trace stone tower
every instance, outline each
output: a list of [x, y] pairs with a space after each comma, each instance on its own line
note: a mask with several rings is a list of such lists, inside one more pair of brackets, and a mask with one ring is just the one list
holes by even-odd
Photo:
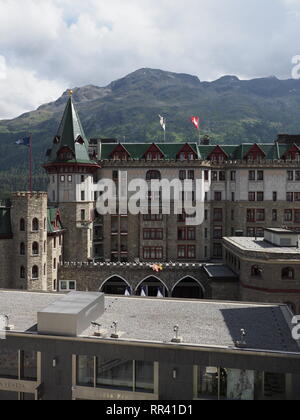
[[73, 102], [72, 96], [70, 96], [65, 109], [63, 117], [56, 136], [53, 141], [52, 149], [48, 151], [48, 161], [44, 166], [49, 176], [48, 196], [50, 205], [59, 207], [66, 232], [64, 238], [64, 257], [65, 261], [77, 261], [84, 262], [93, 257], [93, 224], [94, 202], [94, 175], [99, 167], [97, 163], [91, 160], [88, 150], [88, 142], [83, 130], [79, 117]]
[[11, 200], [11, 221], [13, 240], [14, 257], [12, 267], [13, 286], [18, 289], [37, 290], [47, 290], [47, 193], [43, 192], [19, 192], [12, 194]]

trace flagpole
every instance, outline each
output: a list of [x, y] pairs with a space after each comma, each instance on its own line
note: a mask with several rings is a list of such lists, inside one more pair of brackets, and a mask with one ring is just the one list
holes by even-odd
[[32, 195], [33, 190], [32, 179], [32, 169], [33, 165], [32, 152], [32, 135], [30, 132], [29, 141], [29, 190]]

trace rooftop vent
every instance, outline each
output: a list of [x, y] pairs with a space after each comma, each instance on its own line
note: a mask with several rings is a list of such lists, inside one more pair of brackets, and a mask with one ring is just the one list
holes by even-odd
[[91, 326], [91, 322], [100, 318], [104, 311], [104, 293], [80, 292], [72, 292], [58, 300], [43, 310], [38, 313], [38, 332], [41, 334], [63, 336], [75, 337], [80, 335]]

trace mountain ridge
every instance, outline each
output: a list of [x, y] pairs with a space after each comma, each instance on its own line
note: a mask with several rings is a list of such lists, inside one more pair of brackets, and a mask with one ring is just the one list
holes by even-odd
[[[148, 68], [142, 68], [104, 86], [88, 85], [74, 88], [73, 98], [76, 105], [85, 131], [88, 137], [105, 137], [134, 142], [151, 142], [163, 140], [163, 134], [159, 122], [158, 115], [164, 115], [167, 120], [167, 142], [174, 142], [198, 141], [198, 134], [190, 122], [190, 116], [200, 115], [202, 133], [210, 135], [214, 143], [237, 144], [243, 142], [273, 142], [279, 132], [294, 134], [300, 133], [300, 80], [287, 79], [282, 81], [273, 76], [243, 81], [234, 75], [225, 75], [214, 81], [201, 81], [198, 76]], [[45, 159], [45, 152], [51, 145], [53, 138], [57, 131], [68, 96], [67, 90], [55, 101], [40, 105], [36, 110], [23, 114], [13, 119], [0, 121], [0, 158], [1, 172], [8, 174], [17, 169], [24, 172], [27, 164], [26, 149], [14, 146], [17, 139], [31, 132], [33, 136], [33, 148], [36, 174], [41, 174], [41, 165]]]

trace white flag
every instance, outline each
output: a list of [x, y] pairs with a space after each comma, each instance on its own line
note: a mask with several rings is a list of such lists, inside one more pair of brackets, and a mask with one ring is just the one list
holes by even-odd
[[159, 114], [160, 122], [160, 123], [164, 131], [166, 131], [166, 119], [160, 115]]

